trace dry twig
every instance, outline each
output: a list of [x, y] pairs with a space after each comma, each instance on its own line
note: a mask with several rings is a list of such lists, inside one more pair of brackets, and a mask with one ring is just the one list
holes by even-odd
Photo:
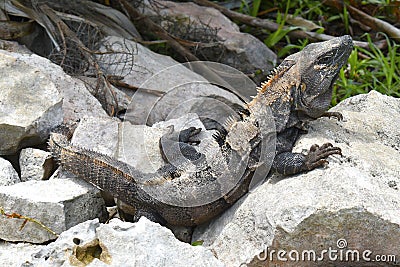
[[149, 18], [141, 14], [141, 13], [125, 0], [119, 0], [119, 2], [128, 13], [132, 20], [136, 22], [137, 26], [145, 31], [149, 31], [157, 35], [160, 39], [164, 39], [173, 49], [187, 60], [190, 61], [199, 61], [199, 59], [177, 41], [166, 31], [160, 26], [155, 23]]
[[29, 217], [16, 213], [15, 212], [10, 214], [6, 213], [2, 207], [0, 207], [0, 215], [2, 215], [10, 219], [14, 218], [15, 219], [19, 219], [23, 220], [19, 230], [22, 230], [25, 226], [28, 221], [36, 224], [48, 232], [52, 234], [56, 237], [58, 237], [58, 234], [45, 225], [39, 221], [35, 219]]
[[105, 107], [107, 112], [112, 116], [118, 108], [117, 105], [116, 97], [115, 93], [108, 84], [108, 81], [104, 77], [103, 73], [97, 61], [94, 56], [95, 52], [87, 48], [84, 44], [70, 28], [62, 20], [56, 13], [55, 11], [45, 4], [40, 6], [42, 10], [57, 26], [60, 31], [60, 34], [64, 42], [66, 36], [75, 43], [80, 51], [85, 57], [89, 64], [95, 68], [96, 72], [97, 82], [95, 90], [97, 93], [99, 90], [101, 85], [104, 84], [112, 97], [114, 102], [110, 107]]
[[[281, 26], [276, 23], [266, 19], [262, 19], [254, 17], [233, 11], [219, 5], [211, 2], [207, 0], [194, 0], [194, 2], [202, 6], [212, 7], [218, 10], [226, 16], [233, 20], [236, 20], [249, 26], [263, 28], [272, 31], [277, 31]], [[325, 34], [321, 34], [313, 32], [298, 30], [294, 30], [287, 33], [291, 38], [300, 39], [309, 39], [313, 41], [325, 41], [331, 39], [335, 37]], [[367, 42], [354, 41], [354, 45], [368, 49], [370, 48]], [[379, 42], [375, 44], [378, 48], [382, 48], [386, 46], [386, 41], [384, 40], [383, 42]], [[283, 26], [283, 30], [287, 29], [287, 27]]]
[[387, 22], [371, 16], [364, 12], [352, 6], [347, 4], [340, 0], [325, 0], [324, 3], [337, 9], [341, 12], [343, 11], [344, 5], [346, 5], [346, 7], [352, 17], [357, 20], [370, 27], [375, 31], [379, 32], [383, 32], [391, 37], [400, 41], [400, 30]]

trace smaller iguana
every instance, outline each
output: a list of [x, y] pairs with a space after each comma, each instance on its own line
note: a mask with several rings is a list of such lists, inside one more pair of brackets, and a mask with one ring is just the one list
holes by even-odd
[[[128, 204], [134, 206], [136, 211], [135, 220], [143, 216], [169, 226], [193, 226], [201, 224], [213, 218], [228, 208], [247, 192], [252, 178], [264, 153], [272, 156], [273, 162], [272, 166], [275, 171], [287, 175], [311, 170], [325, 164], [328, 156], [341, 153], [341, 149], [330, 144], [313, 145], [307, 155], [291, 152], [298, 135], [304, 131], [304, 124], [308, 121], [324, 116], [334, 116], [341, 120], [341, 114], [326, 112], [330, 104], [333, 83], [337, 79], [340, 69], [346, 62], [352, 50], [352, 40], [350, 36], [343, 36], [327, 41], [308, 45], [302, 51], [287, 57], [273, 73], [267, 82], [262, 83], [255, 98], [243, 108], [238, 119], [230, 122], [220, 133], [217, 140], [222, 156], [213, 157], [198, 152], [195, 148], [197, 142], [196, 137], [200, 130], [193, 127], [177, 132], [171, 127], [170, 131], [161, 138], [160, 147], [163, 158], [167, 160], [166, 165], [151, 174], [145, 174], [126, 164], [106, 155], [71, 145], [63, 134], [52, 133], [49, 142], [49, 148], [55, 158], [58, 159], [63, 169], [69, 171], [102, 189]], [[179, 194], [180, 190], [189, 190], [202, 187], [201, 191], [193, 194], [195, 198], [203, 197], [222, 189], [217, 186], [226, 179], [235, 181], [232, 187], [227, 189], [218, 197], [202, 204], [189, 206], [162, 201], [156, 195], [169, 194], [176, 199], [188, 197]], [[276, 149], [272, 151], [263, 151], [262, 140], [263, 130], [269, 130], [262, 125], [269, 115], [275, 124], [276, 142]], [[180, 166], [179, 159], [181, 155], [198, 168], [191, 172], [187, 172], [187, 168]], [[208, 187], [207, 183], [219, 182]], [[168, 190], [160, 191], [164, 186]]]

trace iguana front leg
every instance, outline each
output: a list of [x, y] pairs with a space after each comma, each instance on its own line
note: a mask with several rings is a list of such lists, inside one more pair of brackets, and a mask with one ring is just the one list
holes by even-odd
[[317, 144], [312, 145], [307, 154], [287, 152], [283, 152], [277, 155], [276, 156], [273, 163], [273, 168], [279, 173], [286, 175], [296, 174], [305, 171], [309, 171], [324, 165], [328, 163], [326, 159], [328, 156], [336, 154], [341, 155], [341, 149], [338, 147], [334, 147], [331, 143], [326, 143], [321, 146], [315, 145]]
[[175, 167], [179, 168], [179, 164], [182, 160], [182, 156], [187, 159], [191, 161], [195, 161], [201, 158], [202, 154], [197, 151], [192, 144], [198, 144], [201, 142], [197, 139], [197, 135], [201, 132], [201, 128], [190, 127], [179, 132], [174, 130], [174, 126], [169, 126], [168, 132], [161, 137], [159, 143], [160, 151], [163, 158], [165, 162], [173, 164]]

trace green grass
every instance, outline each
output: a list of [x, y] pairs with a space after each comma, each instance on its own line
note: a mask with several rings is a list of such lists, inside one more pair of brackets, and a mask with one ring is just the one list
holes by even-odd
[[[332, 100], [332, 106], [347, 98], [359, 94], [366, 93], [372, 90], [378, 91], [384, 94], [396, 97], [400, 97], [400, 40], [394, 41], [386, 37], [388, 44], [388, 48], [383, 51], [374, 46], [370, 35], [366, 34], [360, 36], [353, 36], [353, 39], [365, 41], [369, 43], [369, 49], [355, 47], [349, 58], [348, 63], [341, 71], [338, 79], [334, 86], [334, 92]], [[298, 15], [315, 23], [324, 28], [318, 30], [317, 32], [331, 34], [329, 31], [334, 28], [334, 34], [338, 35], [351, 33], [351, 22], [346, 8], [340, 13], [336, 10], [322, 4], [321, 1], [307, 0], [299, 0], [275, 1], [255, 1], [251, 4], [247, 6], [247, 13], [256, 16], [259, 12], [273, 8], [278, 8], [277, 12], [268, 16], [274, 15], [275, 20], [280, 26], [278, 30], [274, 32], [262, 31], [266, 37], [263, 40], [266, 45], [277, 53], [278, 57], [282, 59], [287, 56], [300, 50], [310, 42], [307, 40], [298, 40], [292, 43], [288, 37], [289, 32], [299, 28], [291, 26], [286, 23], [287, 14]], [[393, 7], [393, 0], [367, 0], [362, 3], [368, 5], [374, 5], [376, 10], [383, 11]], [[378, 18], [385, 19], [382, 15]], [[378, 39], [383, 39], [381, 34]], [[394, 14], [392, 11], [387, 14]]]
[[249, 15], [255, 17], [257, 16], [259, 11], [260, 7], [262, 1], [260, 0], [255, 0], [250, 4], [252, 5], [247, 5], [249, 4], [245, 1], [242, 1], [240, 11], [241, 13]]
[[335, 105], [340, 101], [344, 99], [357, 94], [366, 93], [372, 90], [378, 91], [384, 94], [396, 97], [400, 97], [400, 45], [392, 41], [387, 38], [388, 46], [387, 53], [384, 53], [373, 45], [372, 41], [369, 35], [365, 35], [369, 44], [370, 50], [367, 50], [356, 46], [349, 58], [347, 68], [341, 70], [339, 78], [334, 87], [334, 92], [332, 100], [332, 104]]

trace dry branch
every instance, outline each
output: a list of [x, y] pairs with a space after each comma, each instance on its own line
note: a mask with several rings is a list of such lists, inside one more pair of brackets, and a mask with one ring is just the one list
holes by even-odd
[[10, 214], [6, 213], [4, 209], [1, 206], [0, 209], [0, 215], [4, 216], [9, 219], [19, 219], [23, 220], [19, 230], [22, 231], [28, 221], [33, 223], [39, 226], [56, 237], [60, 236], [54, 231], [50, 229], [50, 228], [39, 221], [33, 218], [19, 214], [14, 212]]
[[[233, 20], [235, 20], [250, 26], [255, 27], [266, 29], [270, 31], [277, 31], [281, 26], [276, 23], [266, 19], [262, 19], [254, 17], [233, 11], [219, 5], [211, 2], [207, 0], [194, 0], [195, 3], [203, 6], [212, 7], [218, 10], [226, 16]], [[321, 34], [313, 32], [298, 30], [288, 31], [288, 35], [292, 38], [299, 39], [309, 39], [313, 41], [325, 41], [331, 39], [335, 37], [325, 34]], [[370, 48], [367, 42], [354, 41], [354, 45], [368, 49]], [[386, 46], [386, 41], [382, 42], [379, 42], [375, 44], [378, 48], [382, 48]], [[288, 29], [285, 25], [281, 28], [284, 30]]]
[[[370, 27], [375, 31], [379, 32], [383, 32], [391, 37], [400, 41], [400, 30], [387, 22], [371, 16], [360, 10], [351, 6], [351, 5], [346, 4], [346, 7], [352, 17], [357, 20]], [[342, 0], [325, 0], [324, 3], [337, 9], [342, 12], [345, 4]]]
[[135, 21], [137, 26], [145, 31], [149, 31], [157, 35], [160, 39], [164, 39], [173, 49], [187, 60], [190, 61], [199, 61], [199, 59], [177, 41], [166, 31], [160, 26], [155, 23], [149, 18], [141, 14], [141, 13], [125, 0], [119, 0], [119, 2], [128, 13], [132, 20]]
[[[200, 61], [199, 59], [183, 46], [181, 45], [179, 41], [172, 36], [165, 30], [160, 26], [154, 22], [148, 17], [142, 14], [130, 4], [125, 0], [118, 0], [121, 5], [128, 13], [132, 20], [136, 22], [136, 26], [146, 32], [150, 31], [151, 32], [161, 39], [163, 39], [178, 53], [185, 58], [188, 62]], [[214, 71], [208, 68], [206, 64], [187, 64], [195, 72], [201, 75], [211, 83], [228, 88], [232, 87], [225, 80]]]
[[39, 7], [50, 19], [52, 21], [56, 24], [60, 31], [60, 34], [64, 42], [65, 38], [66, 37], [74, 42], [79, 50], [85, 58], [89, 63], [90, 65], [94, 67], [96, 71], [97, 81], [96, 85], [95, 92], [99, 92], [100, 86], [105, 85], [105, 87], [109, 92], [113, 99], [113, 103], [108, 106], [104, 106], [109, 115], [114, 115], [115, 111], [119, 108], [116, 99], [115, 92], [110, 88], [108, 81], [104, 77], [103, 73], [97, 61], [93, 55], [95, 53], [85, 46], [85, 45], [71, 29], [62, 20], [56, 13], [54, 10], [45, 4], [44, 4]]

